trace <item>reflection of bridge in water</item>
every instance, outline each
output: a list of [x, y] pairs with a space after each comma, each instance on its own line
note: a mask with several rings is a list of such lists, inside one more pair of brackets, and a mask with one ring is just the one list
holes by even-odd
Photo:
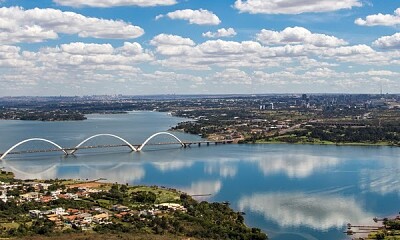
[[[204, 144], [208, 146], [211, 144], [221, 144], [232, 143], [232, 140], [214, 141], [183, 141], [173, 134], [168, 132], [160, 132], [155, 134], [154, 134], [148, 138], [141, 144], [131, 144], [126, 140], [118, 136], [111, 134], [98, 134], [90, 137], [86, 139], [80, 143], [75, 147], [71, 148], [64, 148], [54, 142], [47, 139], [41, 138], [33, 138], [24, 140], [16, 144], [0, 155], [0, 160], [4, 159], [7, 155], [12, 154], [21, 154], [38, 153], [55, 152], [62, 151], [66, 156], [70, 155], [74, 155], [75, 152], [82, 149], [112, 148], [121, 147], [128, 147], [131, 151], [136, 152], [140, 152], [145, 146], [150, 145], [156, 146], [167, 145], [180, 145], [184, 148], [189, 147], [192, 145], [196, 145], [200, 146]], [[55, 149], [41, 149], [35, 150], [13, 151], [13, 150], [22, 145], [29, 142], [43, 142], [48, 143], [56, 147]], [[99, 137], [111, 137], [116, 139], [122, 142], [122, 144], [106, 145], [94, 145], [84, 146], [84, 144], [95, 138]], [[166, 135], [171, 137], [176, 141], [172, 142], [149, 143], [151, 140], [160, 135]]]

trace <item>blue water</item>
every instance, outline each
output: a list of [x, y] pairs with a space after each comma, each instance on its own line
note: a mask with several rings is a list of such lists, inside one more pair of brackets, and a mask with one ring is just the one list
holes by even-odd
[[[267, 145], [227, 145], [181, 148], [177, 145], [160, 147], [148, 146], [140, 153], [131, 152], [126, 147], [102, 150], [81, 150], [74, 156], [64, 157], [59, 152], [53, 153], [25, 155], [9, 155], [2, 163], [3, 167], [14, 172], [18, 178], [28, 179], [43, 178], [106, 179], [111, 182], [167, 186], [185, 191], [191, 194], [212, 194], [198, 200], [219, 201], [229, 201], [234, 209], [245, 212], [246, 223], [251, 226], [260, 228], [267, 232], [271, 239], [347, 239], [343, 232], [347, 223], [360, 224], [370, 224], [373, 217], [389, 216], [397, 213], [400, 209], [400, 165], [399, 160], [400, 148], [388, 147], [366, 147], [275, 144]], [[16, 143], [26, 138], [39, 137], [52, 140], [64, 147], [72, 147], [94, 134], [105, 133], [115, 134], [133, 143], [140, 144], [153, 133], [166, 130], [177, 123], [186, 120], [173, 117], [164, 113], [150, 112], [134, 112], [130, 114], [118, 115], [90, 115], [88, 121], [78, 122], [46, 122], [0, 121], [0, 152], [3, 152]], [[107, 137], [95, 139], [87, 144], [119, 144], [118, 140]], [[52, 146], [42, 143], [29, 143], [17, 149], [48, 148]], [[181, 140], [201, 140], [198, 136], [175, 132]], [[173, 141], [170, 137], [160, 136], [151, 142]]]

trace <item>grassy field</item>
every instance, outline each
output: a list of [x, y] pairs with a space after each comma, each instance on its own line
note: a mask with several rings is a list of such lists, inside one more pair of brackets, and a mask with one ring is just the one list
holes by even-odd
[[0, 174], [0, 181], [5, 182], [9, 182], [14, 179], [14, 174], [11, 172], [1, 171]]
[[152, 192], [157, 195], [157, 198], [156, 203], [169, 203], [178, 202], [180, 198], [180, 192], [177, 192], [166, 189], [156, 187], [142, 186], [133, 186], [135, 187], [130, 187], [128, 193], [130, 194], [136, 192], [144, 191], [145, 192]]
[[11, 222], [9, 223], [1, 223], [0, 226], [2, 228], [10, 229], [13, 228], [18, 228], [20, 224], [16, 222]]

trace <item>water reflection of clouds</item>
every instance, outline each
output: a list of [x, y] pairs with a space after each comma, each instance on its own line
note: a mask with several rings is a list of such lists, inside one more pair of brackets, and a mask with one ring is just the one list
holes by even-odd
[[99, 169], [94, 166], [86, 166], [86, 168], [78, 168], [81, 170], [76, 174], [75, 178], [79, 178], [79, 176], [86, 176], [90, 175], [89, 179], [106, 178], [110, 182], [129, 183], [131, 184], [144, 178], [146, 174], [145, 170], [142, 166], [135, 164], [136, 165], [128, 164], [122, 164], [112, 169], [111, 165], [109, 169]]
[[245, 156], [241, 158], [237, 157], [227, 158], [229, 157], [220, 158], [205, 162], [205, 172], [209, 174], [218, 174], [223, 178], [236, 176], [238, 169], [237, 164], [240, 162], [257, 164], [261, 172], [266, 176], [283, 173], [290, 178], [304, 178], [309, 177], [316, 172], [323, 172], [323, 171], [338, 165], [342, 162], [339, 158], [324, 156], [314, 156], [310, 154], [289, 154], [285, 152], [266, 155], [262, 153], [253, 152], [253, 153]]
[[205, 164], [205, 170], [204, 168], [205, 173], [212, 175], [213, 174], [217, 174], [222, 177], [224, 178], [228, 178], [228, 177], [232, 178], [235, 177], [238, 171], [238, 167], [232, 162], [223, 161], [219, 161], [217, 162], [213, 162], [211, 163], [209, 162]]
[[362, 169], [360, 173], [360, 187], [362, 190], [383, 195], [391, 194], [396, 192], [400, 197], [400, 178], [399, 180], [400, 172], [400, 161], [392, 155], [387, 156], [383, 154], [378, 157], [374, 159], [378, 167]]
[[212, 162], [208, 161], [205, 164], [205, 172], [209, 174], [218, 174], [222, 177], [235, 177], [238, 171], [238, 166], [236, 165], [240, 162], [256, 163], [261, 172], [266, 176], [283, 173], [290, 178], [305, 178], [310, 176], [315, 172], [322, 172], [337, 165], [341, 162], [339, 158], [323, 156], [315, 156], [308, 154], [300, 154], [274, 153], [266, 156], [265, 154], [254, 153], [243, 158], [218, 158], [218, 161], [213, 160]]
[[[128, 183], [132, 184], [143, 179], [146, 175], [146, 171], [143, 162], [124, 162], [120, 163], [100, 162], [96, 163], [92, 162], [87, 163], [81, 162], [75, 162], [59, 161], [55, 163], [51, 161], [40, 161], [40, 164], [27, 164], [27, 161], [14, 161], [6, 162], [2, 163], [5, 168], [14, 172], [17, 178], [24, 179], [52, 179], [56, 178], [69, 179], [95, 179], [104, 178], [111, 182]], [[222, 181], [218, 180], [211, 180], [209, 181], [200, 181], [194, 182], [189, 186], [177, 187], [181, 190], [190, 194], [208, 194], [215, 195], [222, 189]], [[176, 161], [172, 162], [154, 161], [149, 163], [162, 172], [176, 171], [192, 167], [194, 163], [193, 161]], [[236, 174], [237, 168], [226, 165], [221, 165], [220, 172], [222, 176], [228, 176]]]
[[209, 194], [213, 195], [218, 194], [222, 187], [222, 182], [219, 180], [214, 180], [216, 181], [211, 180], [209, 181], [202, 181], [194, 182], [188, 187], [180, 187], [179, 189], [184, 192], [188, 193], [190, 195]]
[[254, 157], [249, 160], [257, 163], [260, 169], [264, 175], [269, 175], [282, 173], [286, 174], [289, 178], [305, 178], [311, 176], [315, 172], [320, 172], [324, 170], [328, 169], [339, 164], [340, 162], [339, 158], [320, 156], [316, 156], [301, 154], [276, 154], [266, 157]]
[[295, 193], [275, 193], [255, 194], [251, 196], [241, 198], [238, 203], [240, 211], [245, 211], [249, 210], [263, 215], [266, 219], [274, 221], [283, 227], [297, 227], [304, 226], [319, 230], [327, 230], [333, 228], [341, 228], [350, 222], [361, 224], [367, 223], [371, 221], [373, 215], [363, 210], [360, 203], [355, 198], [321, 193], [306, 193], [299, 192]]
[[59, 164], [58, 163], [54, 163], [50, 165], [24, 165], [24, 167], [19, 166], [15, 166], [7, 163], [3, 163], [3, 167], [7, 170], [13, 172], [17, 179], [53, 179], [58, 177], [57, 174], [57, 168]]
[[395, 169], [374, 169], [376, 170], [365, 169], [361, 171], [361, 176], [360, 187], [364, 190], [382, 195], [388, 195], [386, 194], [396, 193], [400, 196], [400, 168]]
[[3, 167], [14, 172], [17, 178], [24, 179], [52, 179], [56, 178], [69, 179], [95, 179], [104, 178], [111, 182], [130, 183], [141, 180], [145, 177], [145, 169], [139, 164], [118, 163], [114, 164], [96, 164], [96, 165], [80, 163], [51, 163], [51, 162], [39, 164], [29, 164], [25, 161], [11, 161], [9, 162], [4, 162]]
[[[141, 180], [145, 175], [144, 164], [148, 163], [152, 165], [162, 173], [174, 171], [180, 171], [191, 168], [197, 161], [193, 159], [179, 159], [179, 153], [172, 151], [165, 154], [166, 159], [155, 161], [148, 161], [145, 157], [142, 161], [130, 162], [115, 160], [115, 164], [108, 161], [104, 161], [98, 162], [94, 160], [96, 155], [88, 157], [88, 161], [80, 161], [68, 162], [70, 159], [63, 161], [58, 161], [58, 166], [54, 172], [42, 173], [50, 166], [55, 164], [51, 161], [41, 161], [34, 164], [26, 164], [26, 161], [17, 161], [12, 163], [15, 169], [19, 169], [26, 174], [21, 174], [17, 177], [24, 178], [49, 178], [56, 177], [60, 178], [65, 177], [92, 178], [101, 177], [108, 178], [113, 181], [120, 180], [124, 182], [131, 182]], [[256, 163], [262, 173], [266, 176], [283, 173], [292, 178], [305, 178], [310, 176], [315, 172], [322, 172], [327, 169], [340, 164], [340, 159], [332, 157], [323, 157], [300, 154], [274, 154], [266, 156], [262, 154], [248, 155], [245, 159], [235, 158], [222, 158], [206, 160], [201, 160], [204, 164], [204, 172], [209, 175], [216, 174], [223, 178], [234, 178], [238, 172], [240, 163]], [[73, 175], [63, 176], [64, 172], [62, 169], [75, 166], [77, 170]], [[120, 163], [125, 165], [119, 168]], [[43, 168], [41, 172], [40, 168]]]
[[190, 168], [195, 163], [191, 161], [167, 161], [165, 162], [152, 162], [152, 165], [162, 172], [178, 171], [179, 170], [186, 168]]

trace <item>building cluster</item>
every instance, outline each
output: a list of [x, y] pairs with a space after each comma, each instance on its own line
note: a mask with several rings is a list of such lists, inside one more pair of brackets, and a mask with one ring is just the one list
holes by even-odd
[[186, 212], [187, 210], [182, 205], [174, 203], [163, 203], [161, 204], [157, 204], [144, 210], [132, 210], [128, 207], [120, 204], [115, 205], [114, 204], [110, 210], [99, 207], [93, 207], [90, 209], [71, 209], [73, 208], [65, 209], [60, 207], [48, 210], [38, 210], [36, 209], [28, 211], [31, 219], [44, 218], [55, 223], [56, 227], [62, 228], [66, 227], [77, 228], [84, 230], [91, 230], [95, 225], [111, 224], [115, 223], [114, 219], [122, 220], [126, 216], [139, 216], [141, 221], [148, 221], [149, 217], [151, 218], [164, 215], [169, 212], [179, 211]]
[[55, 223], [56, 226], [61, 228], [63, 227], [80, 228], [83, 230], [88, 230], [93, 228], [97, 224], [112, 224], [110, 220], [110, 214], [107, 210], [97, 207], [89, 209], [66, 209], [59, 207], [54, 209], [46, 210], [30, 210], [29, 214], [32, 219], [45, 218]]
[[[6, 202], [10, 199], [15, 199], [19, 195], [18, 201], [22, 203], [28, 201], [44, 202], [41, 200], [45, 200], [47, 196], [46, 197], [43, 193], [48, 190], [48, 189], [51, 184], [34, 182], [16, 183], [10, 183], [0, 182], [0, 201]], [[23, 194], [19, 193], [23, 192]]]
[[285, 131], [298, 124], [302, 123], [304, 122], [295, 122], [290, 119], [280, 120], [272, 119], [274, 120], [261, 119], [257, 118], [253, 119], [247, 119], [237, 118], [233, 120], [228, 122], [228, 121], [217, 124], [213, 124], [213, 121], [201, 122], [184, 122], [178, 125], [177, 129], [182, 128], [187, 129], [194, 128], [197, 124], [199, 127], [199, 132], [207, 134], [207, 138], [214, 141], [227, 140], [231, 140], [235, 143], [245, 139], [250, 135], [259, 134], [265, 135], [277, 132]]
[[187, 209], [183, 206], [179, 204], [175, 203], [163, 203], [161, 204], [156, 204], [146, 209], [142, 210], [132, 210], [125, 206], [119, 204], [112, 207], [113, 215], [116, 218], [122, 219], [125, 216], [139, 216], [142, 221], [146, 221], [147, 217], [153, 217], [165, 215], [166, 213], [171, 212], [179, 211], [183, 212], [187, 212]]
[[178, 211], [186, 212], [187, 211], [182, 205], [175, 203], [165, 203], [149, 205], [141, 205], [140, 210], [133, 210], [126, 206], [120, 204], [114, 205], [108, 209], [96, 206], [89, 209], [79, 208], [70, 208], [66, 209], [61, 207], [56, 207], [49, 209], [47, 206], [49, 202], [61, 199], [76, 201], [90, 200], [90, 194], [108, 190], [100, 190], [95, 188], [89, 187], [92, 184], [80, 184], [74, 185], [80, 187], [73, 187], [74, 191], [65, 192], [65, 189], [57, 188], [56, 190], [52, 184], [37, 182], [26, 182], [10, 183], [0, 182], [0, 192], [1, 190], [0, 200], [4, 202], [13, 200], [17, 205], [29, 202], [35, 202], [43, 204], [42, 208], [29, 210], [29, 216], [33, 219], [46, 219], [52, 222], [61, 230], [65, 227], [78, 228], [84, 230], [91, 230], [95, 225], [112, 224], [119, 220], [120, 221], [126, 216], [138, 216], [142, 221], [146, 221], [150, 218], [164, 215], [171, 212]]
[[295, 94], [293, 95], [269, 95], [229, 97], [224, 97], [208, 99], [191, 99], [169, 103], [172, 113], [179, 117], [190, 118], [196, 120], [179, 123], [173, 130], [182, 130], [189, 133], [196, 134], [214, 141], [223, 140], [231, 140], [235, 142], [248, 141], [254, 139], [262, 139], [286, 134], [308, 126], [311, 128], [319, 125], [361, 127], [367, 126], [379, 121], [382, 116], [392, 120], [399, 116], [396, 109], [400, 109], [400, 95], [359, 95], [327, 94], [321, 95]]

